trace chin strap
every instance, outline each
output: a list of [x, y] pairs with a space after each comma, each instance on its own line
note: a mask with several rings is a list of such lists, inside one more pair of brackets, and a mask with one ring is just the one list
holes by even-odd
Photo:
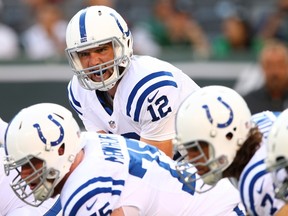
[[54, 190], [53, 188], [53, 184], [50, 182], [49, 182], [46, 180], [41, 186], [34, 191], [33, 192], [35, 199], [35, 200], [42, 201], [42, 202], [46, 200], [51, 197], [51, 194], [52, 196]]

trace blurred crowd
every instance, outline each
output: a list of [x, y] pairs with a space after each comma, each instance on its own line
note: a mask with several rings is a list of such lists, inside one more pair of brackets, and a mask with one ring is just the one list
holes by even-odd
[[[221, 60], [240, 59], [255, 60], [264, 44], [271, 40], [278, 40], [288, 45], [288, 0], [274, 0], [260, 11], [251, 11], [253, 8], [238, 1], [216, 0], [211, 8], [206, 8], [206, 12], [196, 16], [195, 10], [199, 10], [199, 1], [171, 0], [154, 0], [144, 1], [140, 7], [131, 1], [128, 8], [122, 3], [128, 1], [106, 0], [87, 0], [79, 1], [57, 0], [18, 0], [12, 1], [0, 0], [0, 41], [1, 45], [0, 54], [0, 60], [8, 61], [17, 59], [32, 60], [58, 60], [65, 59], [65, 34], [67, 23], [73, 13], [83, 7], [94, 4], [110, 6], [121, 12], [129, 24], [134, 40], [134, 54], [149, 55], [162, 58], [168, 57], [172, 59]], [[216, 21], [209, 26], [200, 17]], [[133, 3], [136, 11], [133, 11]], [[194, 5], [198, 8], [193, 9]]]

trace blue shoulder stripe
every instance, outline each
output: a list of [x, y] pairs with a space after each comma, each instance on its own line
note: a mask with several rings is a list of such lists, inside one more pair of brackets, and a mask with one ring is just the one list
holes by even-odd
[[254, 199], [254, 189], [253, 191], [256, 182], [259, 178], [267, 173], [266, 170], [263, 170], [259, 172], [255, 175], [253, 177], [250, 183], [249, 188], [249, 200], [251, 208], [251, 211], [254, 213], [252, 214], [256, 216], [258, 215], [256, 209], [255, 210]]
[[71, 106], [79, 115], [83, 115], [75, 106], [82, 108], [81, 107], [81, 106], [80, 102], [75, 99], [72, 89], [72, 84], [70, 81], [69, 85], [69, 89], [68, 94], [71, 96], [72, 100], [72, 102], [69, 98], [69, 102]]
[[61, 203], [60, 198], [59, 196], [57, 200], [54, 204], [43, 216], [54, 216], [58, 214], [61, 210]]
[[[246, 210], [247, 208], [247, 206], [245, 204], [244, 199], [244, 195], [243, 190], [246, 179], [253, 169], [256, 168], [256, 167], [264, 164], [264, 159], [263, 159], [254, 164], [245, 171], [242, 178], [241, 183], [239, 187], [240, 196], [242, 201], [245, 208]], [[265, 170], [263, 170], [257, 173], [257, 174], [253, 176], [253, 178], [249, 183], [249, 195], [250, 199], [249, 201], [251, 204], [251, 208], [253, 208], [253, 213], [255, 210], [253, 207], [253, 201], [254, 203], [253, 194], [253, 188], [256, 181], [259, 178], [267, 173]], [[257, 215], [256, 213], [255, 211], [255, 215]]]
[[[170, 72], [160, 71], [148, 75], [138, 82], [133, 89], [130, 94], [127, 102], [126, 111], [127, 116], [131, 117], [131, 107], [137, 93], [142, 86], [146, 83], [153, 79], [157, 78], [161, 76], [168, 76], [173, 77], [172, 73]], [[137, 102], [133, 120], [138, 122], [139, 120], [140, 110], [141, 112], [142, 105], [146, 97], [153, 91], [158, 88], [165, 86], [173, 86], [177, 88], [178, 87], [176, 82], [169, 80], [163, 80], [156, 83], [155, 83], [149, 87], [142, 93]]]
[[116, 195], [120, 196], [121, 192], [120, 190], [112, 190], [111, 187], [105, 187], [100, 188], [95, 188], [94, 190], [90, 190], [89, 193], [87, 193], [78, 200], [75, 204], [71, 210], [69, 215], [77, 215], [77, 213], [82, 206], [84, 204], [91, 198], [94, 196], [98, 195], [96, 194], [111, 193], [112, 195]]
[[132, 103], [139, 89], [146, 83], [151, 80], [155, 78], [157, 78], [161, 76], [168, 76], [173, 77], [172, 73], [170, 72], [161, 71], [157, 72], [150, 74], [139, 81], [134, 87], [129, 96], [127, 103], [126, 109], [126, 113], [128, 116], [132, 116], [130, 115], [131, 107]]
[[177, 88], [177, 83], [173, 81], [167, 80], [163, 80], [165, 81], [161, 81], [152, 85], [143, 92], [139, 98], [137, 102], [136, 109], [134, 114], [134, 118], [133, 120], [137, 122], [139, 121], [140, 112], [145, 99], [151, 92], [158, 88], [165, 86], [173, 86]]
[[[72, 209], [71, 213], [72, 215], [76, 215], [76, 214], [79, 209], [85, 202], [86, 201], [92, 197], [98, 194], [105, 193], [110, 193], [113, 195], [120, 195], [122, 191], [118, 190], [114, 190], [110, 187], [97, 187], [93, 190], [89, 191], [86, 195], [79, 199]], [[65, 205], [63, 208], [63, 215], [65, 215], [65, 210], [66, 212], [67, 207], [75, 196], [79, 193], [84, 189], [90, 185], [99, 182], [112, 182], [112, 185], [119, 185], [124, 186], [125, 182], [124, 180], [115, 180], [111, 177], [99, 177], [88, 180], [86, 183], [83, 184], [70, 196]], [[73, 210], [74, 213], [72, 213]]]
[[72, 84], [70, 81], [69, 89], [69, 93], [71, 96], [73, 104], [74, 104], [79, 107], [81, 107], [81, 106], [80, 102], [75, 99], [72, 89]]
[[83, 115], [82, 112], [79, 111], [73, 104], [69, 99], [69, 103], [70, 105], [73, 109], [74, 110], [80, 115]]

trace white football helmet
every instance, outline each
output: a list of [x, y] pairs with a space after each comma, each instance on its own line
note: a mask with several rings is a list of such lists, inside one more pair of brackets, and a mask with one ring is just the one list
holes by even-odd
[[[23, 109], [15, 116], [9, 124], [5, 134], [5, 142], [4, 144], [6, 157], [4, 163], [5, 172], [8, 176], [10, 171], [16, 169], [19, 174], [10, 185], [19, 198], [28, 204], [34, 206], [38, 206], [52, 195], [56, 186], [68, 172], [72, 163], [76, 155], [80, 150], [80, 129], [76, 121], [73, 117], [71, 112], [65, 108], [59, 105], [50, 103], [40, 103]], [[34, 172], [23, 180], [20, 174], [20, 170], [23, 165], [28, 165], [33, 168]], [[36, 159], [43, 161], [43, 167], [37, 170], [30, 160]], [[34, 195], [35, 202], [31, 202], [30, 197]], [[32, 184], [33, 186], [29, 189]]]
[[[187, 167], [187, 163], [191, 163], [196, 166], [207, 166], [209, 171], [201, 176], [206, 184], [215, 185], [222, 177], [222, 173], [232, 162], [236, 154], [236, 152], [248, 137], [248, 134], [252, 125], [251, 120], [251, 113], [244, 99], [234, 90], [223, 86], [208, 86], [200, 89], [188, 96], [184, 102], [180, 106], [176, 116], [176, 137], [174, 141], [175, 148], [180, 152], [181, 156], [178, 160], [177, 169], [181, 174]], [[194, 158], [188, 158], [187, 150], [194, 148], [201, 154]], [[208, 147], [209, 157], [205, 155], [200, 143], [205, 143]], [[186, 179], [187, 183], [196, 180]], [[202, 159], [204, 161], [198, 162]]]
[[288, 204], [288, 147], [287, 143], [288, 137], [288, 108], [280, 114], [274, 123], [269, 133], [267, 145], [267, 157], [265, 161], [267, 169], [272, 175], [273, 181], [275, 185], [275, 191], [276, 197], [283, 200]]
[[[66, 41], [67, 47], [66, 52], [68, 59], [73, 71], [82, 87], [89, 90], [97, 90], [106, 91], [112, 88], [116, 83], [124, 74], [129, 66], [131, 61], [130, 58], [133, 53], [133, 42], [131, 33], [125, 21], [114, 9], [104, 6], [91, 6], [79, 11], [69, 22], [66, 32]], [[78, 52], [101, 46], [100, 45], [112, 43], [114, 52], [114, 58], [107, 62], [87, 68], [84, 68], [80, 62], [78, 55]], [[89, 74], [96, 74], [101, 76], [101, 82], [95, 82], [88, 77]], [[113, 73], [108, 79], [104, 80], [103, 75], [107, 69], [113, 69]]]

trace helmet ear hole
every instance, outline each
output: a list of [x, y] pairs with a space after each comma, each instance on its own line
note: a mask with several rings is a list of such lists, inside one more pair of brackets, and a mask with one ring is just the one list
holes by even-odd
[[233, 136], [233, 134], [234, 133], [230, 132], [226, 134], [226, 137], [228, 140], [232, 140]]
[[232, 140], [234, 135], [233, 136], [234, 132], [238, 131], [237, 130], [237, 127], [234, 127], [233, 130], [233, 132], [230, 132], [226, 134], [227, 141], [228, 140]]
[[278, 156], [276, 159], [277, 163], [278, 162], [286, 159], [282, 156]]
[[65, 143], [64, 143], [59, 147], [58, 152], [59, 157], [60, 156], [64, 154], [65, 152]]

